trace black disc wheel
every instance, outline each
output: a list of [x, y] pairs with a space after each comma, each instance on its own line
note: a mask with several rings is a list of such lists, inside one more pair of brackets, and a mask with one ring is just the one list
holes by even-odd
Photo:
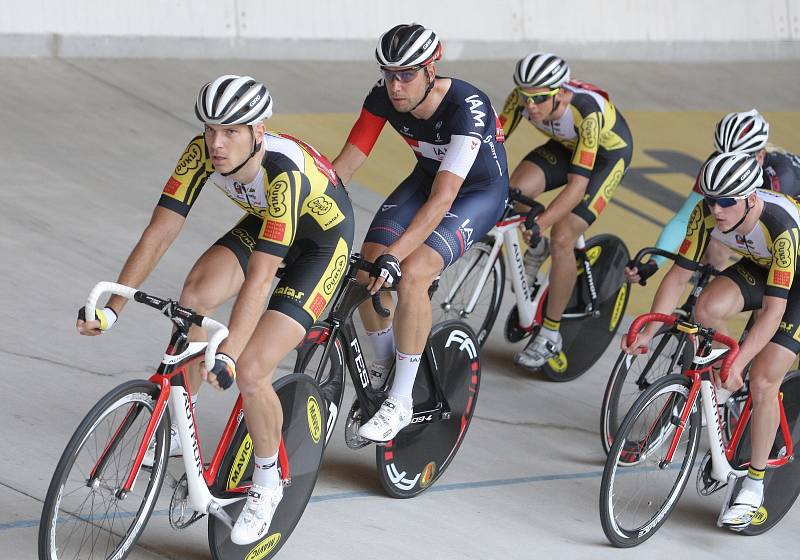
[[[284, 418], [282, 436], [288, 458], [290, 483], [284, 487], [283, 497], [273, 517], [267, 537], [248, 545], [240, 546], [230, 542], [230, 529], [216, 517], [209, 515], [208, 534], [209, 544], [214, 560], [261, 559], [272, 558], [286, 542], [299, 521], [311, 496], [315, 485], [324, 448], [325, 436], [323, 402], [317, 383], [310, 377], [303, 374], [291, 374], [277, 380], [274, 385], [282, 406]], [[247, 495], [241, 491], [251, 483], [254, 462], [251, 442], [245, 423], [241, 422], [220, 470], [214, 494], [227, 498], [237, 495]], [[235, 522], [244, 505], [244, 499], [224, 507], [226, 511]]]
[[[401, 431], [395, 439], [376, 449], [376, 455], [379, 478], [388, 495], [397, 498], [411, 498], [428, 489], [441, 476], [451, 463], [464, 439], [474, 412], [479, 390], [481, 371], [476, 337], [469, 327], [460, 321], [447, 321], [434, 326], [417, 375], [413, 391], [414, 409], [414, 418], [411, 425]], [[448, 418], [436, 419], [436, 411], [427, 416], [423, 411], [434, 411], [439, 403], [430, 381], [432, 371], [437, 377], [449, 410]], [[432, 353], [437, 367], [433, 369], [428, 352]]]

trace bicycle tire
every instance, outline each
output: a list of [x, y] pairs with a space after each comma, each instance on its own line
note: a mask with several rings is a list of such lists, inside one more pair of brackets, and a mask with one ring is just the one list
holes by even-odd
[[677, 333], [668, 327], [662, 327], [651, 340], [646, 354], [630, 355], [622, 351], [613, 367], [604, 393], [600, 418], [600, 433], [603, 450], [607, 454], [612, 446], [614, 437], [628, 411], [641, 393], [663, 376], [674, 373], [680, 373], [682, 366], [690, 364], [693, 356], [693, 346], [685, 343], [689, 340], [684, 333]]
[[[130, 492], [123, 496], [118, 495], [119, 487], [129, 475], [134, 458], [144, 437], [145, 429], [152, 415], [159, 392], [158, 386], [148, 381], [134, 380], [118, 385], [98, 401], [80, 423], [59, 459], [45, 498], [39, 528], [38, 542], [40, 559], [78, 558], [84, 546], [91, 547], [93, 557], [95, 546], [103, 550], [104, 557], [125, 558], [132, 551], [152, 512], [163, 482], [168, 458], [166, 450], [169, 439], [169, 410], [165, 411], [155, 433], [156, 442], [153, 467], [141, 469]], [[92, 508], [97, 504], [103, 513], [93, 513], [83, 507]], [[101, 467], [93, 479], [89, 478], [97, 467]], [[72, 547], [81, 547], [73, 554]], [[77, 535], [77, 543], [71, 538]], [[104, 454], [107, 459], [99, 461]]]
[[[295, 373], [287, 375], [277, 380], [274, 385], [284, 412], [282, 435], [289, 462], [292, 483], [284, 487], [284, 495], [274, 515], [266, 537], [251, 544], [239, 546], [230, 542], [230, 530], [221, 520], [209, 514], [208, 529], [208, 542], [214, 560], [253, 559], [265, 560], [274, 557], [287, 541], [300, 520], [315, 486], [325, 445], [325, 425], [323, 421], [322, 398], [317, 382], [308, 375]], [[245, 423], [241, 422], [231, 445], [222, 464], [230, 466], [218, 475], [217, 486], [231, 480], [234, 474], [237, 478], [237, 486], [250, 483], [254, 465], [253, 453], [248, 454], [243, 472], [235, 472], [231, 469], [241, 469], [236, 457], [244, 446], [237, 446], [235, 442], [243, 442], [250, 438]], [[244, 499], [223, 507], [235, 521], [244, 506]], [[229, 483], [225, 497], [234, 496]]]
[[[344, 352], [341, 338], [337, 336], [335, 340], [329, 340], [330, 328], [326, 323], [318, 323], [313, 325], [302, 342], [297, 348], [297, 356], [294, 368], [294, 373], [302, 373], [313, 376], [320, 388], [320, 392], [325, 402], [326, 439], [325, 446], [329, 444], [332, 435], [341, 410], [344, 391]], [[320, 361], [327, 344], [333, 344], [326, 363], [324, 367], [320, 368]]]
[[[460, 258], [442, 272], [437, 290], [432, 296], [433, 324], [449, 320], [461, 320], [468, 324], [475, 334], [480, 347], [486, 342], [496, 320], [501, 306], [505, 284], [505, 261], [499, 253], [481, 290], [475, 307], [469, 315], [465, 316], [464, 310], [476, 290], [480, 275], [489, 258], [492, 248], [492, 239], [477, 242]], [[450, 300], [446, 301], [451, 292], [454, 292]]]
[[[763, 534], [777, 524], [792, 507], [800, 493], [800, 456], [800, 430], [800, 370], [793, 370], [787, 374], [780, 388], [783, 398], [784, 407], [794, 446], [794, 460], [778, 468], [767, 468], [764, 480], [764, 503], [758, 511], [751, 524], [739, 533], [743, 535], [752, 536]], [[749, 464], [750, 450], [750, 424], [747, 425], [734, 455], [732, 466]], [[785, 448], [785, 443], [779, 428], [770, 458], [777, 457]], [[744, 478], [736, 480], [732, 496], [737, 496]]]
[[[613, 339], [626, 310], [631, 286], [624, 280], [623, 268], [630, 259], [627, 247], [619, 237], [609, 234], [601, 234], [587, 240], [586, 251], [594, 273], [599, 306], [599, 316], [578, 319], [562, 318], [560, 331], [563, 342], [562, 351], [556, 356], [547, 361], [542, 368], [543, 374], [552, 381], [563, 382], [574, 380], [590, 369], [603, 354]], [[584, 270], [578, 269], [578, 278], [565, 313], [582, 313], [590, 301], [589, 291], [585, 282], [579, 281]]]
[[[481, 372], [477, 340], [471, 329], [461, 321], [446, 321], [433, 327], [428, 343], [434, 355], [440, 377], [439, 381], [452, 413], [450, 419], [408, 426], [384, 446], [376, 446], [376, 460], [379, 479], [387, 494], [395, 498], [410, 498], [418, 495], [432, 486], [450, 465], [464, 439], [474, 413], [479, 391]], [[423, 354], [413, 391], [415, 409], [422, 410], [434, 404], [432, 392], [423, 368], [430, 368], [427, 355]]]
[[[676, 418], [684, 408], [692, 383], [686, 376], [670, 375], [660, 379], [642, 394], [626, 416], [607, 457], [601, 482], [600, 501], [600, 516], [603, 530], [610, 543], [619, 548], [633, 547], [650, 538], [666, 520], [674, 508], [688, 481], [696, 458], [700, 434], [701, 414], [696, 400], [671, 464], [663, 469], [659, 463], [673, 439]], [[667, 472], [661, 485], [655, 478]], [[638, 507], [644, 508], [642, 515], [633, 509]], [[671, 482], [672, 471], [677, 471], [677, 477]], [[644, 480], [639, 481], [636, 477], [641, 474]], [[628, 517], [639, 518], [629, 522]]]

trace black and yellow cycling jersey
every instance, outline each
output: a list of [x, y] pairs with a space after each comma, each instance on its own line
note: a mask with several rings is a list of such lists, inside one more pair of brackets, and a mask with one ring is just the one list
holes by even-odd
[[757, 196], [764, 202], [764, 208], [757, 223], [751, 232], [745, 235], [735, 231], [724, 233], [716, 228], [716, 222], [705, 200], [701, 200], [695, 207], [690, 218], [685, 237], [679, 249], [678, 265], [699, 262], [712, 236], [745, 260], [750, 261], [766, 272], [764, 295], [787, 298], [794, 281], [797, 267], [800, 260], [798, 253], [800, 249], [800, 206], [790, 197], [757, 188]]
[[507, 139], [524, 117], [539, 130], [571, 151], [571, 159], [568, 172], [590, 177], [598, 157], [616, 157], [614, 152], [628, 151], [632, 150], [632, 137], [626, 122], [605, 92], [590, 84], [577, 81], [571, 81], [561, 86], [562, 89], [572, 92], [572, 98], [567, 108], [559, 119], [540, 123], [532, 120], [525, 105], [520, 102], [516, 88], [513, 90], [506, 100], [500, 119]]
[[203, 136], [199, 134], [190, 141], [163, 190], [159, 204], [186, 217], [206, 183], [210, 181], [223, 191], [235, 204], [247, 212], [246, 216], [215, 243], [231, 249], [245, 272], [250, 254], [254, 250], [281, 257], [286, 265], [279, 284], [273, 293], [269, 307], [287, 314], [308, 328], [317, 320], [332, 297], [345, 271], [354, 236], [353, 210], [349, 197], [328, 160], [307, 144], [290, 136], [266, 133], [263, 140], [266, 148], [261, 167], [252, 182], [243, 184], [215, 172]]

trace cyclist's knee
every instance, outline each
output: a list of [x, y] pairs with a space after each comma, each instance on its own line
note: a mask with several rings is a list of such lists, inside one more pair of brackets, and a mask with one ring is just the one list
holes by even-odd
[[765, 375], [750, 375], [749, 387], [755, 407], [769, 405], [775, 401], [779, 392], [780, 381], [776, 382]]
[[204, 284], [199, 275], [191, 275], [187, 279], [183, 287], [179, 301], [180, 305], [187, 307], [201, 314], [209, 314], [218, 304], [213, 296]]
[[728, 313], [720, 303], [712, 298], [708, 297], [703, 298], [702, 295], [698, 300], [695, 310], [695, 315], [698, 323], [708, 327], [719, 328], [721, 323], [726, 321]]
[[263, 394], [271, 386], [273, 377], [274, 368], [260, 361], [245, 359], [240, 359], [237, 365], [237, 383], [239, 390], [243, 397], [253, 397]]

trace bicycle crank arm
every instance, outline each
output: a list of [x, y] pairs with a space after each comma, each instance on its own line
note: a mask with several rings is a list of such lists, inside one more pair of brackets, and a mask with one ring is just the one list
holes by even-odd
[[234, 524], [233, 520], [223, 508], [221, 505], [216, 502], [212, 501], [208, 507], [208, 513], [212, 515], [218, 519], [230, 529], [232, 530]]

